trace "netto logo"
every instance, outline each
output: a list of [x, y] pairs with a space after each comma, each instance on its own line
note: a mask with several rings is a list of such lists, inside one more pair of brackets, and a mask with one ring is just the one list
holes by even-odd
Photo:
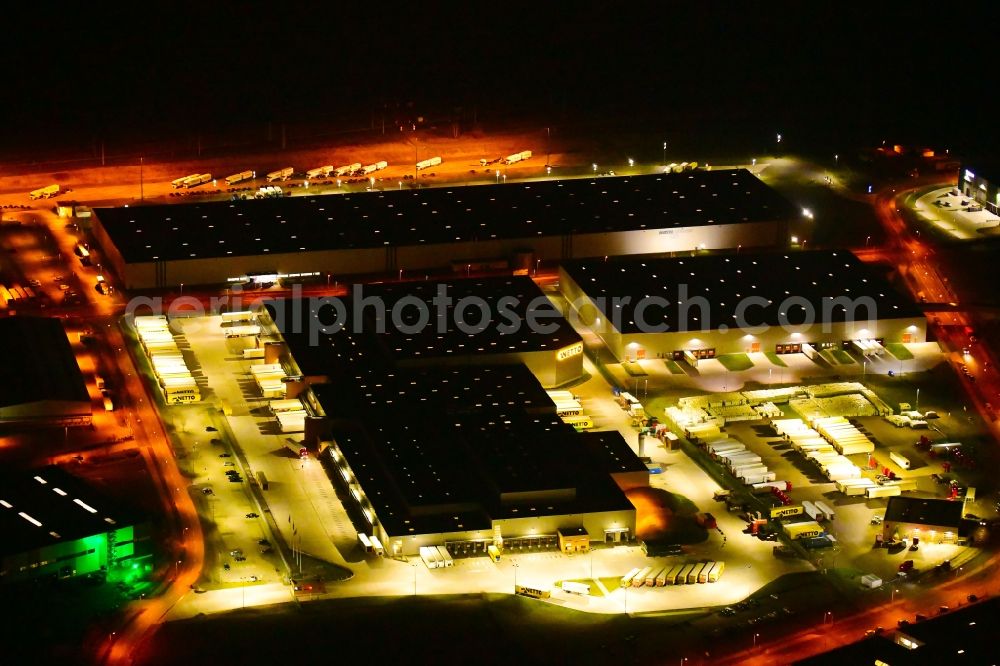
[[580, 342], [557, 351], [557, 361], [561, 361], [583, 353], [583, 343]]

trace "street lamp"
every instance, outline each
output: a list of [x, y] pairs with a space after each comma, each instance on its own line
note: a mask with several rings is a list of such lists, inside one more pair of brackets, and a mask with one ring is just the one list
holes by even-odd
[[632, 158], [628, 158], [628, 161], [629, 167], [633, 167], [634, 165], [634, 161]]
[[512, 558], [513, 573], [514, 575], [514, 583], [515, 593], [517, 589], [517, 571], [519, 567], [519, 565], [515, 562], [514, 562]]
[[781, 133], [778, 133], [776, 137], [776, 142], [780, 144], [782, 140], [782, 136]]
[[[757, 642], [757, 640], [760, 634], [758, 633], [754, 633], [753, 636], [753, 647], [756, 648]], [[779, 137], [780, 139], [780, 134]]]
[[496, 178], [496, 183], [499, 184], [500, 175], [500, 171], [498, 168], [495, 172]]
[[666, 162], [666, 159], [665, 154], [667, 147], [667, 143], [668, 142], [664, 141], [662, 146], [663, 150], [663, 163], [665, 166]]
[[871, 236], [867, 236], [866, 239], [866, 247], [868, 247], [870, 243]]
[[417, 563], [411, 564], [413, 572], [413, 593], [415, 597], [417, 594]]
[[827, 622], [827, 618], [831, 619], [830, 620], [831, 625], [832, 623], [832, 613], [831, 611], [827, 611], [826, 613], [825, 611], [823, 623], [826, 624]]
[[921, 389], [917, 388], [916, 393], [916, 398], [914, 404], [914, 411], [918, 410], [919, 404], [919, 400], [920, 390]]
[[592, 167], [593, 171], [596, 173], [598, 164], [594, 163], [593, 162]]

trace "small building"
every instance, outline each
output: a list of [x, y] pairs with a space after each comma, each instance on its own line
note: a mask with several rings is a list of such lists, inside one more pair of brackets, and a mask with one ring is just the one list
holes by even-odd
[[581, 552], [589, 552], [590, 548], [590, 538], [589, 534], [585, 528], [581, 526], [575, 527], [562, 527], [557, 530], [559, 547], [560, 551], [567, 554]]
[[0, 531], [4, 536], [0, 543], [0, 582], [43, 577], [67, 578], [106, 570], [142, 555], [136, 548], [148, 535], [148, 521], [137, 513], [105, 497], [84, 481], [55, 466], [9, 474], [0, 477]]
[[5, 353], [3, 362], [0, 366], [0, 425], [37, 426], [82, 426], [91, 424], [93, 406], [82, 374], [61, 321], [54, 318], [28, 317], [18, 316], [0, 320], [0, 347]]
[[959, 173], [957, 186], [963, 195], [977, 202], [990, 212], [994, 214], [1000, 215], [1000, 165], [993, 163], [968, 162], [970, 163], [963, 163]]
[[883, 539], [887, 541], [897, 539], [918, 537], [922, 541], [934, 543], [959, 543], [964, 503], [940, 499], [928, 499], [903, 496], [889, 497], [883, 524]]

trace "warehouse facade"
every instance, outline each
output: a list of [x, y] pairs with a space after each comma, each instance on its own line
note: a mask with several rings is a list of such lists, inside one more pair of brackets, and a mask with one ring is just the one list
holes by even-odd
[[625, 258], [611, 261], [589, 260], [566, 262], [560, 269], [560, 287], [575, 317], [596, 332], [620, 361], [665, 358], [692, 363], [730, 353], [769, 352], [810, 354], [828, 348], [850, 348], [854, 340], [913, 343], [926, 341], [926, 320], [920, 311], [889, 284], [880, 270], [862, 263], [848, 251], [809, 251], [665, 258]]
[[995, 164], [966, 163], [962, 165], [959, 171], [958, 188], [964, 195], [978, 202], [991, 213], [1000, 215], [1000, 168]]
[[962, 502], [937, 499], [927, 499], [897, 496], [889, 498], [883, 524], [883, 538], [886, 542], [904, 538], [912, 539], [916, 537], [927, 543], [956, 543], [964, 536], [961, 532], [964, 507]]
[[536, 262], [599, 256], [731, 248], [787, 246], [792, 236], [804, 240], [809, 232], [801, 215], [789, 202], [744, 169], [652, 175], [311, 196], [264, 200], [96, 209], [91, 228], [106, 260], [126, 288], [138, 289], [248, 281], [275, 282], [281, 279], [307, 279], [328, 275], [378, 275], [452, 267], [462, 271], [500, 266], [530, 270]]
[[4, 538], [0, 543], [0, 582], [46, 577], [67, 578], [106, 570], [141, 555], [136, 547], [148, 538], [149, 525], [147, 520], [115, 504], [98, 493], [85, 482], [55, 466], [7, 476], [0, 478], [0, 525]]

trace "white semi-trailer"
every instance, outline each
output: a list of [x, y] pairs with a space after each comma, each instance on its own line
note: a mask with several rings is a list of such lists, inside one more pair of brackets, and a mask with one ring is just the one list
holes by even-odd
[[244, 181], [253, 179], [255, 176], [255, 172], [251, 170], [247, 170], [239, 173], [228, 176], [226, 178], [227, 185], [231, 186]]
[[203, 174], [198, 174], [185, 179], [183, 186], [185, 188], [192, 188], [212, 181], [212, 175], [207, 173]]
[[361, 163], [353, 163], [353, 164], [337, 167], [334, 171], [333, 176], [340, 177], [352, 174], [360, 170], [362, 167]]
[[201, 174], [190, 174], [190, 175], [176, 179], [171, 182], [171, 188], [178, 189], [185, 186], [185, 183], [189, 180], [195, 178]]
[[429, 159], [428, 159], [417, 162], [416, 167], [417, 170], [421, 170], [433, 167], [442, 164], [442, 157], [434, 157]]
[[328, 177], [334, 171], [334, 167], [331, 165], [324, 166], [309, 170], [306, 174], [307, 178], [311, 180], [317, 178]]
[[294, 172], [294, 167], [285, 167], [285, 168], [274, 171], [267, 174], [266, 178], [268, 182], [285, 181], [290, 179]]

